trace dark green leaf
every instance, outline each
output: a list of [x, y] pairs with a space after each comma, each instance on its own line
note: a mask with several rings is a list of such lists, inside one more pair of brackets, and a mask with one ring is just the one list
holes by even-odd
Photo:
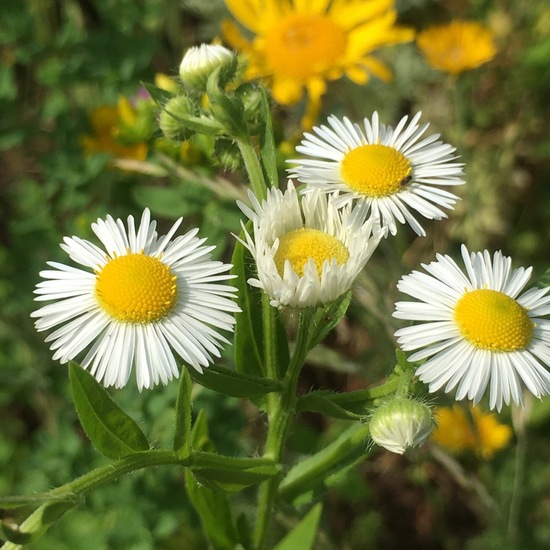
[[275, 546], [273, 550], [308, 550], [312, 549], [316, 539], [317, 532], [322, 510], [322, 504], [316, 504], [286, 537]]
[[183, 367], [180, 376], [179, 390], [176, 402], [176, 408], [175, 412], [176, 418], [176, 423], [173, 448], [180, 458], [188, 458], [190, 451], [191, 427], [191, 396], [192, 382], [187, 368]]
[[[347, 420], [359, 420], [363, 417], [366, 410], [366, 405], [369, 400], [364, 396], [369, 394], [362, 391], [353, 393], [361, 394], [361, 397], [358, 395], [353, 396], [349, 394], [337, 394], [327, 391], [316, 391], [304, 395], [298, 401], [296, 408], [297, 412], [308, 411], [317, 412], [330, 417]], [[351, 409], [359, 409], [359, 413]], [[344, 395], [348, 399], [341, 399]]]
[[24, 524], [19, 528], [14, 528], [4, 522], [0, 522], [0, 538], [3, 538], [15, 544], [21, 545], [25, 545], [37, 539], [67, 511], [77, 505], [74, 500], [65, 500], [47, 503], [43, 505], [33, 512], [26, 521], [30, 528], [25, 528]]
[[191, 431], [191, 447], [196, 450], [212, 450], [212, 446], [210, 442], [208, 430], [207, 419], [205, 411], [201, 409], [196, 418]]
[[239, 491], [250, 485], [257, 484], [280, 473], [281, 467], [270, 459], [262, 458], [238, 458], [225, 456], [212, 453], [197, 453], [196, 458], [196, 463], [190, 466], [193, 473], [203, 484], [230, 492]]
[[185, 488], [190, 500], [199, 516], [205, 533], [209, 539], [214, 549], [219, 550], [233, 550], [239, 542], [239, 535], [232, 515], [232, 511], [226, 494], [221, 491], [206, 487], [198, 482], [187, 468], [184, 473], [185, 479]]
[[536, 280], [535, 286], [537, 286], [541, 288], [544, 287], [550, 287], [550, 268], [548, 268], [541, 277]]
[[161, 89], [151, 83], [143, 82], [142, 84], [147, 91], [151, 97], [158, 105], [163, 106], [175, 95], [170, 92]]
[[37, 505], [54, 502], [65, 502], [70, 501], [75, 503], [79, 503], [81, 499], [73, 493], [52, 495], [49, 493], [36, 493], [32, 495], [0, 497], [0, 508], [11, 509], [19, 508], [30, 505]]
[[212, 365], [201, 373], [191, 370], [190, 373], [194, 381], [208, 388], [225, 395], [236, 397], [249, 397], [261, 395], [280, 390], [280, 384], [274, 381], [238, 372], [216, 365]]
[[291, 469], [282, 481], [279, 488], [279, 493], [284, 499], [291, 500], [306, 492], [324, 487], [326, 478], [334, 475], [356, 463], [363, 460], [368, 455], [367, 442], [369, 432], [367, 423], [355, 422], [348, 428], [335, 440], [318, 452], [303, 460]]
[[149, 445], [147, 439], [135, 421], [122, 411], [90, 373], [72, 361], [69, 365], [69, 375], [71, 387], [76, 408], [82, 427], [92, 442], [101, 453], [112, 459], [117, 459], [135, 452], [149, 450]]
[[339, 298], [323, 307], [317, 308], [312, 322], [312, 331], [310, 348], [314, 347], [322, 341], [328, 334], [340, 321], [346, 313], [352, 298], [352, 293], [350, 291]]
[[245, 247], [238, 241], [234, 250], [231, 264], [233, 264], [232, 273], [238, 276], [231, 283], [238, 288], [237, 302], [242, 311], [235, 315], [236, 321], [234, 340], [235, 365], [238, 372], [259, 376], [263, 374], [263, 336], [261, 291], [250, 286], [247, 281], [254, 273], [252, 267], [252, 260]]
[[261, 163], [267, 180], [271, 187], [278, 188], [279, 184], [276, 157], [276, 148], [274, 139], [271, 114], [268, 100], [266, 92], [264, 88], [260, 87], [261, 98], [260, 107], [260, 115], [262, 122], [262, 131], [260, 135]]

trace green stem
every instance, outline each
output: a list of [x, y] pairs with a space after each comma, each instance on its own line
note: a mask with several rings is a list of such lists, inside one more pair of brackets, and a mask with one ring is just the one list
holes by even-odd
[[[176, 465], [181, 467], [226, 468], [233, 468], [237, 471], [260, 466], [273, 465], [272, 461], [265, 457], [249, 458], [227, 457], [208, 452], [192, 451], [188, 457], [184, 459], [180, 458], [176, 452], [164, 450], [149, 450], [124, 457], [110, 464], [98, 468], [74, 480], [43, 495], [52, 499], [39, 506], [21, 525], [18, 532], [31, 534], [33, 540], [39, 537], [68, 510], [79, 502], [79, 497], [84, 497], [96, 489], [126, 474], [148, 467], [156, 467], [166, 465]], [[6, 550], [15, 550], [23, 546], [7, 541], [1, 549]]]
[[[86, 495], [96, 489], [128, 473], [151, 466], [172, 465], [186, 466], [195, 457], [183, 461], [172, 451], [161, 451], [155, 450], [129, 455], [115, 462], [96, 469], [62, 486], [52, 490], [47, 494], [53, 497], [65, 496], [73, 498]], [[39, 536], [45, 532], [70, 506], [65, 507], [56, 517], [51, 517], [46, 524], [44, 520], [45, 513], [53, 503], [49, 502], [42, 505], [33, 512], [21, 525], [19, 529], [21, 533], [32, 533]], [[4, 550], [12, 550], [22, 548], [19, 544], [6, 542], [2, 548]]]
[[366, 446], [366, 441], [369, 434], [369, 424], [355, 422], [333, 442], [314, 455], [301, 462], [290, 471], [280, 484], [279, 495], [286, 500], [291, 500], [297, 496], [313, 488], [332, 473], [352, 464], [358, 460], [362, 460], [367, 453]]
[[237, 140], [238, 145], [248, 174], [252, 190], [258, 199], [259, 200], [265, 199], [267, 195], [266, 191], [267, 187], [261, 165], [250, 136], [246, 135]]
[[[295, 348], [288, 368], [282, 381], [283, 387], [282, 392], [272, 394], [272, 398], [268, 402], [268, 414], [269, 424], [264, 453], [264, 457], [270, 458], [276, 463], [281, 463], [284, 448], [288, 434], [288, 428], [295, 411], [297, 397], [296, 388], [300, 371], [309, 350], [310, 338], [308, 316], [305, 311], [300, 314], [300, 320]], [[264, 547], [269, 527], [281, 477], [275, 476], [260, 485], [258, 494], [257, 511], [254, 538], [254, 548], [260, 550]]]

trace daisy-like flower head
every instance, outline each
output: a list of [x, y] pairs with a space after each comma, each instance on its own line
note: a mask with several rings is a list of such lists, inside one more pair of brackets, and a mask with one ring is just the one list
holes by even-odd
[[229, 341], [218, 333], [218, 329], [232, 331], [235, 320], [231, 314], [240, 309], [232, 300], [236, 288], [219, 283], [233, 277], [227, 273], [231, 266], [209, 259], [213, 246], [204, 246], [205, 239], [196, 238], [197, 229], [172, 239], [182, 220], [177, 221], [166, 236], [158, 237], [155, 222], [150, 220], [150, 212], [146, 209], [136, 232], [133, 216], [129, 216], [127, 230], [121, 220], [108, 216], [91, 225], [105, 249], [77, 237], [65, 237], [61, 247], [73, 261], [89, 269], [85, 270], [55, 262], [47, 262], [52, 269], [39, 273], [44, 280], [36, 286], [37, 301], [54, 301], [32, 313], [39, 331], [59, 327], [46, 338], [55, 352], [54, 359], [64, 363], [88, 350], [81, 364], [106, 386], [122, 387], [126, 384], [134, 365], [139, 390], [161, 383], [165, 384], [179, 373], [175, 354], [200, 372], [212, 362], [212, 356], [220, 357], [219, 349]]
[[459, 74], [467, 70], [473, 69], [493, 59], [497, 51], [491, 31], [480, 23], [473, 21], [463, 21], [457, 20], [447, 24], [430, 27], [418, 35], [416, 41], [418, 46], [429, 65], [436, 69], [455, 75]]
[[326, 81], [340, 78], [345, 75], [357, 84], [365, 85], [371, 74], [383, 80], [391, 80], [391, 72], [371, 54], [380, 48], [412, 40], [415, 34], [411, 29], [395, 26], [397, 14], [392, 0], [246, 0], [225, 0], [227, 6], [237, 20], [256, 35], [251, 42], [246, 39], [233, 22], [225, 21], [222, 27], [224, 38], [234, 49], [243, 51], [248, 59], [247, 77], [252, 79], [270, 77], [273, 96], [281, 104], [291, 104], [299, 101], [305, 89], [312, 101], [317, 102], [326, 89]]
[[357, 213], [349, 208], [339, 211], [325, 195], [315, 193], [305, 196], [301, 202], [293, 185], [289, 180], [287, 191], [269, 188], [267, 199], [260, 204], [254, 194], [249, 192], [252, 209], [240, 202], [239, 207], [253, 222], [254, 233], [252, 237], [244, 228], [246, 242], [242, 242], [250, 250], [255, 260], [258, 278], [249, 279], [249, 284], [260, 288], [268, 294], [274, 307], [287, 306], [301, 308], [325, 304], [333, 301], [348, 291], [380, 241], [382, 234], [372, 235], [372, 222], [365, 222]]
[[458, 198], [441, 187], [463, 184], [462, 164], [456, 162], [455, 148], [438, 140], [439, 134], [423, 137], [429, 124], [418, 125], [421, 113], [416, 114], [408, 124], [408, 117], [403, 117], [395, 129], [380, 123], [376, 111], [371, 120], [364, 118], [364, 130], [346, 118], [329, 117], [328, 124], [313, 128], [313, 133], [304, 133], [305, 138], [295, 150], [312, 158], [288, 161], [297, 165], [288, 171], [306, 184], [305, 193], [318, 189], [325, 193], [337, 194], [335, 204], [339, 207], [354, 201], [360, 202], [366, 216], [373, 217], [376, 226], [387, 227], [393, 236], [397, 230], [396, 222], [409, 224], [418, 235], [425, 236], [425, 231], [410, 211], [415, 211], [426, 218], [439, 220], [448, 216], [441, 208], [451, 209]]
[[467, 398], [478, 404], [488, 387], [490, 408], [501, 409], [503, 403], [523, 404], [523, 386], [538, 398], [550, 394], [550, 375], [546, 367], [550, 364], [550, 321], [540, 317], [550, 313], [549, 288], [535, 288], [522, 292], [530, 277], [532, 268], [511, 269], [511, 258], [503, 256], [500, 251], [491, 256], [487, 251], [469, 254], [466, 247], [462, 245], [462, 255], [466, 270], [465, 274], [449, 256], [437, 255], [437, 260], [423, 267], [427, 273], [414, 271], [400, 280], [397, 286], [400, 291], [418, 300], [414, 302], [397, 302], [394, 317], [423, 322], [418, 325], [400, 329], [395, 333], [403, 351], [418, 350], [408, 358], [412, 362], [427, 359], [416, 371], [420, 379], [428, 384], [430, 393], [443, 388], [447, 393], [456, 388], [456, 400]]

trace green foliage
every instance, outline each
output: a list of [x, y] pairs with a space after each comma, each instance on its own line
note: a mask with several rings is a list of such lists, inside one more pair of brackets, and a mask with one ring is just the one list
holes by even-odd
[[82, 427], [96, 448], [106, 456], [113, 459], [117, 459], [135, 452], [149, 450], [149, 444], [138, 424], [119, 407], [115, 403], [104, 389], [89, 372], [83, 369], [72, 361], [69, 366], [69, 376], [75, 405]]
[[317, 532], [322, 510], [322, 506], [318, 504], [313, 507], [291, 532], [280, 542], [274, 548], [274, 550], [293, 550], [299, 548], [305, 550], [309, 550], [314, 548], [315, 540], [317, 536]]
[[[550, 544], [550, 510], [544, 501], [549, 488], [548, 402], [534, 402], [530, 416], [512, 420], [526, 447], [505, 449], [490, 462], [469, 456], [451, 456], [432, 444], [417, 455], [399, 460], [382, 453], [370, 460], [364, 418], [372, 402], [384, 397], [373, 384], [386, 377], [394, 359], [396, 321], [391, 315], [396, 298], [395, 281], [404, 273], [433, 258], [434, 250], [454, 254], [462, 241], [472, 248], [501, 249], [519, 265], [533, 265], [539, 277], [534, 286], [549, 285], [547, 214], [550, 209], [549, 68], [549, 12], [545, 2], [471, 2], [459, 7], [418, 0], [398, 2], [399, 20], [418, 29], [450, 16], [473, 17], [491, 24], [500, 50], [495, 61], [452, 81], [427, 66], [412, 43], [375, 54], [393, 67], [392, 84], [373, 79], [364, 87], [344, 79], [329, 82], [318, 121], [333, 113], [358, 121], [376, 110], [389, 121], [419, 109], [444, 140], [455, 143], [466, 166], [466, 185], [450, 219], [428, 228], [425, 240], [403, 232], [373, 256], [354, 291], [335, 304], [305, 314], [311, 328], [306, 348], [315, 347], [301, 376], [283, 478], [277, 462], [243, 464], [239, 457], [263, 452], [268, 400], [276, 404], [295, 347], [293, 319], [276, 312], [267, 320], [260, 291], [245, 282], [256, 273], [249, 253], [230, 233], [238, 234], [242, 217], [233, 199], [247, 200], [238, 145], [228, 136], [214, 144], [220, 128], [199, 119], [193, 127], [211, 132], [183, 143], [162, 141], [153, 112], [175, 94], [151, 85], [157, 72], [172, 74], [186, 46], [219, 35], [221, 17], [228, 14], [223, 2], [106, 0], [3, 0], [0, 22], [0, 163], [0, 418], [0, 495], [19, 494], [18, 498], [0, 498], [1, 539], [22, 543], [34, 537], [13, 529], [36, 506], [41, 529], [50, 527], [46, 536], [28, 544], [30, 550], [119, 550], [252, 548], [252, 527], [255, 523], [255, 486], [282, 477], [276, 527], [281, 532], [276, 550], [337, 547], [483, 548], [547, 548]], [[107, 213], [123, 218], [148, 206], [163, 227], [183, 215], [185, 228], [198, 227], [219, 260], [232, 260], [240, 307], [232, 349], [202, 375], [183, 367], [180, 383], [142, 393], [129, 386], [116, 392], [116, 404], [87, 372], [72, 364], [70, 386], [65, 369], [53, 363], [42, 334], [37, 335], [28, 314], [39, 307], [31, 291], [48, 261], [60, 261], [63, 235], [94, 239], [89, 224]], [[241, 105], [211, 83], [210, 92], [216, 103], [202, 106], [227, 117], [235, 135], [245, 132], [245, 123], [259, 132], [252, 144], [261, 155], [260, 174], [275, 187], [300, 134], [299, 121], [306, 106], [277, 108], [256, 84], [241, 84]], [[64, 494], [49, 498], [46, 492], [105, 464], [85, 435], [101, 453], [113, 460], [150, 448], [173, 449], [181, 460], [200, 450], [204, 462], [183, 472], [180, 466], [136, 472], [81, 499]], [[136, 127], [120, 122], [115, 132], [120, 145], [144, 140], [147, 158], [120, 170], [111, 150], [85, 156], [81, 137], [94, 135], [91, 114], [96, 107], [115, 106], [122, 95], [132, 103], [144, 83], [157, 104], [147, 103]], [[266, 327], [274, 321], [277, 380], [266, 379]], [[323, 509], [316, 505], [296, 526], [298, 511], [289, 503], [313, 501], [327, 495]], [[515, 526], [507, 524], [511, 504], [520, 508]], [[86, 436], [82, 431], [70, 400], [71, 389]], [[407, 381], [416, 394], [425, 392], [421, 385]], [[384, 391], [395, 390], [391, 376]], [[55, 520], [70, 508], [65, 521]]]

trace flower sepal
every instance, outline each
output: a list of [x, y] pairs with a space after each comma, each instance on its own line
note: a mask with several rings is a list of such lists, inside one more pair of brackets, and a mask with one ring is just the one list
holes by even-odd
[[235, 139], [247, 139], [249, 134], [246, 121], [244, 104], [241, 97], [237, 94], [226, 90], [220, 86], [220, 76], [221, 68], [217, 68], [209, 77], [206, 85], [206, 89], [209, 102], [209, 110], [214, 120], [224, 128], [226, 134]]
[[162, 110], [159, 117], [159, 125], [166, 138], [172, 141], [183, 141], [191, 137], [194, 133], [212, 136], [217, 136], [224, 133], [224, 127], [211, 117], [201, 115], [191, 99], [183, 95], [179, 95], [174, 97], [168, 101]]

